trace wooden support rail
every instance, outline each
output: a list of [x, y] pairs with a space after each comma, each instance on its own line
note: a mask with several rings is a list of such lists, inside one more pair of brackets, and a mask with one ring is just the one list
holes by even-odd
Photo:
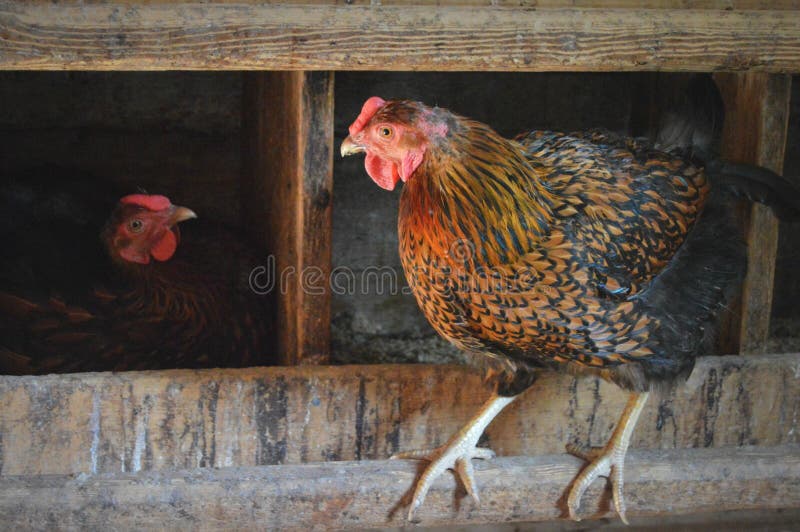
[[197, 69], [212, 70], [318, 70], [557, 71], [733, 71], [800, 72], [800, 13], [793, 2], [774, 2], [767, 8], [755, 1], [709, 1], [685, 3], [681, 1], [653, 0], [641, 7], [626, 1], [587, 2], [591, 7], [569, 7], [570, 2], [545, 2], [544, 6], [520, 6], [511, 1], [489, 6], [472, 0], [443, 2], [420, 1], [389, 5], [319, 1], [274, 4], [258, 2], [169, 2], [165, 1], [31, 2], [0, 0], [0, 69], [151, 70]]
[[[412, 460], [353, 462], [161, 472], [104, 474], [100, 475], [0, 476], [0, 518], [7, 528], [153, 529], [183, 527], [195, 529], [340, 529], [406, 525], [401, 502], [416, 476], [418, 467]], [[670, 517], [683, 513], [800, 507], [800, 446], [789, 446], [631, 451], [626, 459], [625, 488], [628, 518], [644, 515]], [[518, 521], [541, 521], [565, 517], [563, 495], [582, 463], [578, 459], [563, 455], [500, 458], [487, 462], [475, 461], [476, 479], [481, 491], [482, 504], [478, 507], [457, 490], [453, 476], [445, 474], [436, 481], [417, 517], [424, 525]], [[604, 482], [595, 482], [583, 497], [583, 518], [612, 516]]]
[[[398, 451], [441, 446], [474, 413], [490, 392], [480, 374], [464, 367], [412, 365], [264, 368], [221, 370], [105, 373], [31, 377], [0, 377], [0, 475], [94, 474], [217, 467], [241, 467], [337, 460], [384, 459]], [[689, 380], [674, 393], [649, 400], [631, 440], [634, 448], [675, 448], [797, 444], [800, 439], [800, 354], [710, 357], [700, 359]], [[502, 456], [562, 454], [567, 443], [575, 440], [593, 445], [605, 444], [626, 402], [626, 393], [602, 381], [548, 373], [489, 426], [487, 444]]]

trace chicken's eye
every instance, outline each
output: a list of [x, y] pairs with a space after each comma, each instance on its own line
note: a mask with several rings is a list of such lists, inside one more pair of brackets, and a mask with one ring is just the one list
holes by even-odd
[[381, 126], [378, 128], [378, 132], [381, 137], [387, 139], [391, 138], [393, 134], [393, 131], [391, 127], [387, 126]]
[[144, 223], [139, 219], [134, 219], [129, 222], [129, 229], [134, 233], [138, 233], [142, 231], [144, 227]]

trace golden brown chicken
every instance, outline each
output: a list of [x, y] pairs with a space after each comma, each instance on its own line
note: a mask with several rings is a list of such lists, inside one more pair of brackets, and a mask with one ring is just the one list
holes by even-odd
[[[575, 519], [584, 490], [599, 476], [609, 477], [617, 512], [624, 521], [623, 464], [631, 434], [650, 392], [686, 376], [711, 335], [715, 314], [744, 272], [744, 247], [722, 201], [712, 200], [708, 173], [692, 157], [653, 149], [647, 143], [598, 130], [569, 134], [537, 130], [508, 141], [486, 125], [415, 101], [386, 101], [374, 96], [367, 101], [340, 148], [343, 156], [365, 151], [367, 173], [381, 187], [390, 190], [403, 181], [398, 224], [401, 261], [420, 308], [438, 333], [466, 352], [498, 369], [502, 375], [495, 393], [470, 422], [438, 450], [403, 453], [400, 457], [425, 458], [431, 462], [417, 483], [409, 513], [409, 520], [423, 501], [433, 479], [449, 468], [455, 470], [470, 494], [478, 500], [470, 459], [492, 457], [491, 450], [475, 447], [487, 424], [546, 369], [600, 376], [631, 392], [629, 401], [608, 444], [603, 449], [570, 449], [590, 462], [574, 481], [568, 497], [569, 514]], [[763, 196], [768, 184], [760, 183], [753, 195]]]

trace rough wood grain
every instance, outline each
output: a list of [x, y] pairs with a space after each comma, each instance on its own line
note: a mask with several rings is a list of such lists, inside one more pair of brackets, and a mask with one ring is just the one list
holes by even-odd
[[243, 114], [244, 148], [244, 166], [243, 199], [249, 223], [265, 246], [266, 254], [274, 258], [258, 276], [253, 278], [255, 289], [268, 293], [271, 298], [277, 333], [275, 347], [285, 364], [327, 362], [330, 348], [330, 291], [327, 284], [331, 268], [331, 202], [333, 166], [333, 73], [299, 72], [245, 73]]
[[800, 71], [800, 13], [793, 2], [782, 2], [767, 9], [756, 9], [758, 2], [671, 2], [651, 1], [647, 10], [625, 2], [598, 3], [598, 7], [564, 7], [564, 3], [545, 2], [546, 8], [508, 2], [498, 5], [423, 2], [417, 5], [375, 5], [326, 2], [285, 4], [206, 2], [21, 2], [2, 0], [0, 4], [0, 69], [155, 70], [192, 69], [235, 70], [478, 70], [571, 71], [670, 70], [681, 71], [746, 70], [776, 72]]
[[[782, 75], [752, 74], [719, 74], [715, 77], [725, 101], [726, 115], [723, 131], [722, 157], [728, 160], [756, 164], [782, 173], [788, 125], [791, 77]], [[742, 290], [740, 313], [733, 314], [733, 320], [728, 326], [729, 352], [764, 353], [769, 332], [775, 265], [778, 241], [778, 221], [767, 207], [759, 204], [741, 208], [741, 217], [748, 247], [748, 270]]]
[[[490, 392], [480, 374], [462, 366], [369, 366], [266, 368], [191, 371], [185, 370], [30, 377], [0, 377], [0, 475], [30, 475], [159, 471], [202, 467], [240, 467], [338, 460], [383, 459], [398, 451], [438, 446], [471, 417]], [[800, 354], [753, 357], [709, 357], [700, 359], [692, 377], [673, 394], [651, 400], [644, 411], [632, 439], [635, 448], [669, 448], [797, 444], [800, 437]], [[563, 453], [565, 444], [575, 439], [593, 445], [605, 443], [625, 403], [627, 395], [614, 386], [592, 379], [577, 379], [568, 375], [546, 374], [489, 426], [487, 443], [502, 456]]]
[[[404, 525], [404, 513], [398, 505], [418, 473], [415, 462], [397, 460], [199, 470], [157, 473], [30, 477], [0, 476], [0, 519], [9, 528], [149, 529], [187, 527], [194, 530], [229, 529], [346, 529]], [[800, 506], [800, 449], [794, 446], [629, 452], [626, 462], [625, 485], [628, 517], [651, 515], [672, 516], [676, 514], [741, 509], [787, 508]], [[441, 476], [434, 484], [417, 516], [424, 525], [518, 521], [541, 521], [564, 517], [562, 497], [582, 462], [568, 455], [502, 458], [487, 462], [476, 461], [476, 480], [481, 490], [482, 504], [479, 508], [456, 491], [452, 475]], [[610, 516], [604, 483], [598, 481], [585, 493], [582, 517]]]

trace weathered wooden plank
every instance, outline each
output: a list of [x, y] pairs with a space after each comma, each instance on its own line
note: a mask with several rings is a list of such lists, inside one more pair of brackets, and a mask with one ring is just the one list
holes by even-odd
[[[372, 366], [257, 368], [234, 370], [184, 370], [27, 377], [0, 377], [0, 475], [18, 475], [124, 472], [300, 463], [318, 461], [386, 458], [397, 451], [439, 446], [469, 419], [490, 392], [479, 373], [460, 366]], [[688, 383], [661, 399], [653, 398], [643, 412], [633, 437], [634, 448], [669, 448], [797, 444], [800, 437], [800, 354], [754, 357], [709, 357], [700, 359]], [[595, 445], [605, 443], [625, 403], [626, 394], [614, 386], [600, 381], [547, 373], [489, 426], [487, 443], [502, 456], [562, 453], [566, 443], [575, 440]]]
[[[28, 477], [0, 476], [0, 518], [6, 526], [30, 528], [149, 529], [184, 527], [195, 529], [346, 529], [404, 525], [405, 513], [399, 505], [419, 470], [415, 462], [398, 460], [198, 470], [156, 473]], [[629, 452], [626, 462], [625, 487], [628, 516], [653, 515], [670, 516], [685, 513], [732, 510], [800, 507], [800, 448], [794, 446]], [[582, 463], [567, 454], [546, 456], [501, 458], [475, 465], [476, 480], [481, 490], [482, 504], [479, 508], [470, 500], [454, 499], [455, 479], [450, 475], [441, 476], [434, 484], [417, 516], [424, 525], [443, 524], [553, 520], [564, 516], [563, 495]], [[597, 482], [585, 493], [583, 517], [610, 516], [604, 482]]]
[[[791, 77], [782, 75], [752, 74], [719, 74], [715, 77], [725, 101], [726, 115], [723, 131], [722, 155], [726, 160], [755, 164], [769, 168], [778, 173], [782, 172], [788, 125]], [[757, 204], [740, 210], [748, 248], [748, 271], [743, 285], [740, 312], [733, 315], [733, 321], [728, 327], [729, 352], [764, 353], [766, 349], [772, 305], [773, 284], [778, 242], [778, 221], [767, 207]]]
[[275, 348], [285, 364], [326, 362], [330, 348], [330, 291], [327, 284], [331, 268], [331, 201], [333, 166], [333, 74], [329, 72], [266, 72], [245, 74], [243, 114], [245, 180], [242, 186], [245, 209], [251, 225], [274, 261], [268, 260], [265, 270], [253, 278], [254, 288], [272, 297], [276, 336]]
[[176, 69], [285, 70], [442, 70], [599, 71], [670, 70], [681, 71], [746, 70], [776, 72], [800, 72], [800, 13], [793, 2], [782, 2], [770, 9], [752, 9], [757, 2], [700, 2], [700, 9], [683, 2], [650, 2], [651, 9], [615, 7], [630, 5], [624, 1], [592, 7], [557, 7], [542, 9], [533, 6], [455, 4], [445, 5], [374, 5], [325, 2], [294, 4], [270, 4], [250, 2], [138, 2], [60, 3], [0, 0], [0, 69], [157, 70]]

